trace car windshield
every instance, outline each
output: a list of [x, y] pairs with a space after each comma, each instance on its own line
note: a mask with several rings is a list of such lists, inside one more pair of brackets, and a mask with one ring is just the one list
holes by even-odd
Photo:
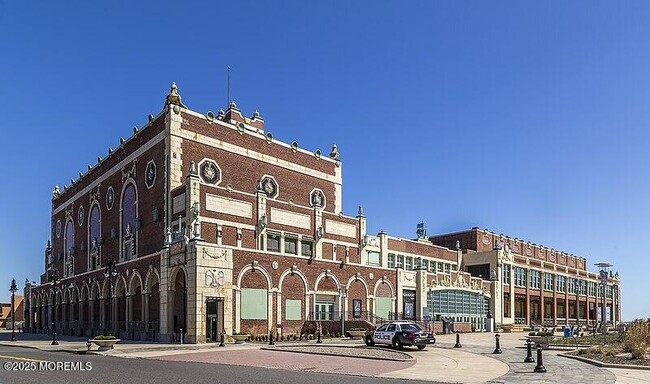
[[402, 324], [401, 327], [402, 331], [409, 332], [420, 332], [421, 330], [420, 326], [416, 324]]

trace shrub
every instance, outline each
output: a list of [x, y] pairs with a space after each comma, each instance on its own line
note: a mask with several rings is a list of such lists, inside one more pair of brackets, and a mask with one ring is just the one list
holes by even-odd
[[116, 338], [115, 336], [111, 335], [99, 335], [94, 337], [95, 340], [115, 340]]
[[650, 321], [636, 320], [628, 327], [627, 334], [624, 339], [624, 350], [632, 354], [632, 359], [643, 359], [650, 345]]
[[532, 336], [538, 336], [549, 337], [554, 335], [554, 333], [550, 331], [544, 332], [545, 331], [540, 331], [538, 332], [531, 332], [527, 335]]

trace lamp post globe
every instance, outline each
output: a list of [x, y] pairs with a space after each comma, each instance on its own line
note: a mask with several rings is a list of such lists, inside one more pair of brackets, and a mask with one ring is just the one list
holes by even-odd
[[11, 309], [12, 327], [11, 342], [16, 341], [15, 334], [15, 293], [17, 290], [16, 282], [15, 279], [12, 279], [11, 285], [9, 290], [12, 294], [11, 299]]

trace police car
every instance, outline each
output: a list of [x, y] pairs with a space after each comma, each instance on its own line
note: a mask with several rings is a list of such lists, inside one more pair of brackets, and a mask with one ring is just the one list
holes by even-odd
[[426, 345], [435, 343], [435, 335], [422, 329], [416, 322], [396, 321], [381, 326], [375, 330], [368, 333], [365, 337], [365, 344], [372, 347], [376, 344], [386, 344], [401, 349], [405, 346], [417, 346], [418, 349], [424, 349]]

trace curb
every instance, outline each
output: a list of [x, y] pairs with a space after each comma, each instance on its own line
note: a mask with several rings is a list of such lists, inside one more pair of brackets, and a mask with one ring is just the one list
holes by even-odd
[[[292, 347], [276, 347], [274, 348], [262, 347], [261, 350], [284, 352], [305, 354], [318, 355], [331, 356], [335, 356], [349, 358], [354, 358], [376, 360], [388, 361], [405, 362], [409, 362], [416, 361], [413, 357], [407, 354], [402, 353], [410, 358], [407, 359], [401, 359], [384, 357], [362, 356], [342, 356], [335, 353], [325, 353], [325, 351], [320, 352], [318, 351], [302, 351], [287, 349]], [[324, 348], [338, 348], [333, 346], [332, 346]], [[342, 346], [337, 347], [340, 348], [347, 348]]]
[[7, 344], [0, 344], [1, 346], [10, 347], [15, 347], [24, 348], [35, 349], [40, 350], [46, 352], [64, 352], [69, 353], [82, 354], [88, 352], [84, 349], [74, 350], [61, 348], [57, 349], [45, 349], [37, 346], [29, 345]]
[[561, 353], [556, 355], [559, 356], [584, 362], [596, 366], [606, 368], [626, 369], [645, 370], [650, 370], [650, 366], [618, 364], [610, 363], [606, 363], [599, 361], [579, 356]]

